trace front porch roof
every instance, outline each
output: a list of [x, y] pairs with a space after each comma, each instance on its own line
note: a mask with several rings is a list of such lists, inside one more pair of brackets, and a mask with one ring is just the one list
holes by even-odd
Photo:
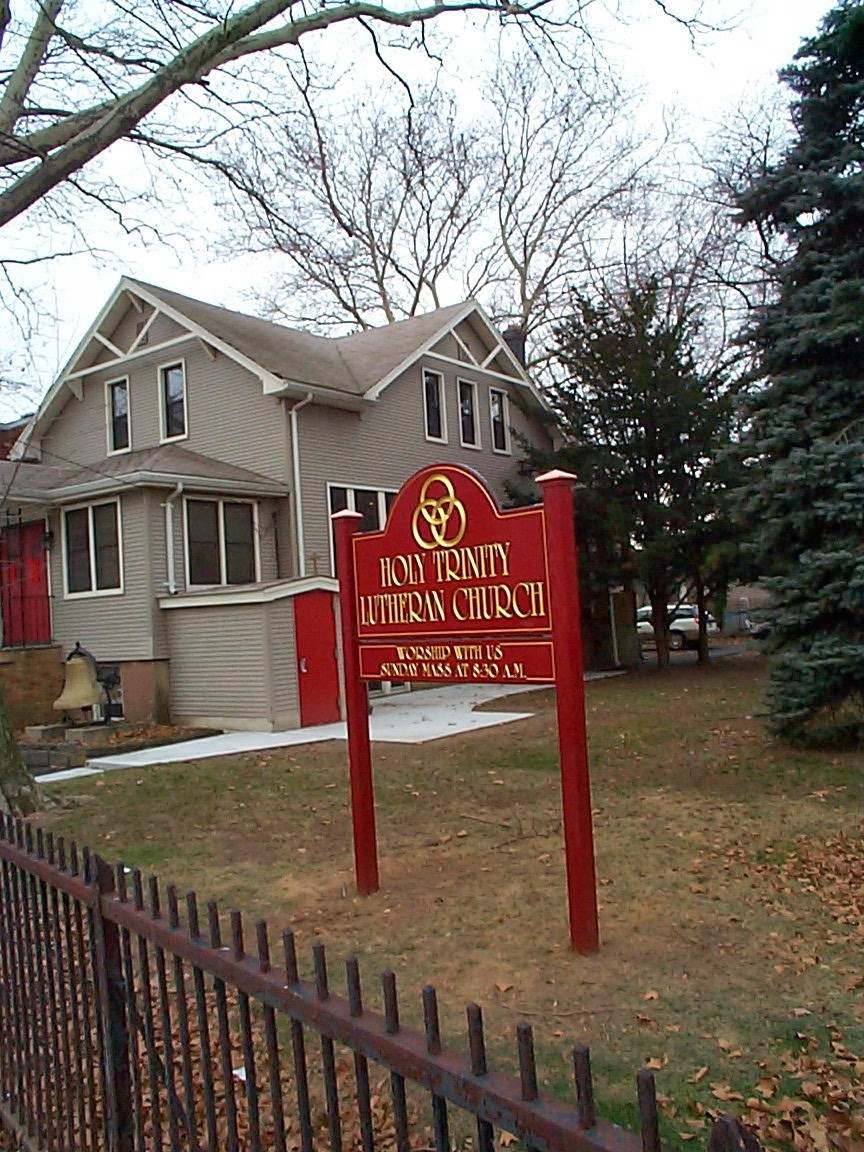
[[287, 496], [290, 490], [286, 484], [252, 471], [216, 460], [173, 444], [108, 457], [92, 464], [44, 464], [0, 459], [0, 490], [4, 495], [4, 502], [15, 501], [25, 504], [60, 504], [129, 488], [152, 487], [173, 488], [182, 483], [184, 490], [215, 492], [240, 495]]

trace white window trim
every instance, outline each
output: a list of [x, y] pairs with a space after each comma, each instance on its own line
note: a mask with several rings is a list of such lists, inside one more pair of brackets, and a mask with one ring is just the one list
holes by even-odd
[[[456, 397], [459, 426], [460, 443], [462, 447], [478, 451], [482, 450], [482, 440], [480, 424], [478, 389], [475, 381], [457, 377], [456, 384], [457, 393]], [[462, 433], [461, 388], [463, 384], [470, 387], [473, 398], [473, 407], [474, 427], [476, 439], [475, 443], [464, 441]]]
[[[132, 450], [131, 390], [128, 375], [105, 380], [105, 389], [106, 429], [107, 445], [107, 456], [126, 454]], [[117, 449], [113, 447], [112, 442], [113, 431], [112, 386], [125, 382], [127, 399], [127, 415], [128, 443], [127, 447]]]
[[[240, 588], [249, 585], [227, 583], [226, 558], [223, 508], [224, 504], [249, 504], [253, 510], [253, 532], [254, 576], [252, 583], [259, 583], [261, 579], [261, 568], [258, 502], [254, 500], [227, 498], [202, 494], [183, 498], [183, 544], [185, 583], [187, 588], [219, 588], [223, 587]], [[219, 543], [219, 560], [221, 580], [217, 583], [195, 584], [191, 582], [189, 550], [188, 521], [188, 504], [195, 502], [217, 503], [218, 508], [217, 524]]]
[[[160, 433], [160, 443], [175, 443], [189, 438], [188, 385], [185, 357], [160, 363], [157, 367], [157, 380], [159, 415]], [[184, 430], [183, 435], [166, 436], [166, 409], [163, 378], [163, 371], [178, 366], [182, 369], [183, 381], [183, 396]]]
[[[448, 433], [446, 399], [443, 374], [432, 369], [423, 367], [421, 375], [423, 404], [424, 434], [428, 442], [444, 444], [448, 443]], [[435, 377], [438, 383], [439, 402], [441, 414], [442, 437], [436, 437], [429, 435], [428, 428], [429, 424], [428, 417], [426, 394], [426, 379], [427, 375]]]
[[328, 524], [328, 534], [330, 569], [331, 576], [335, 573], [335, 555], [331, 516], [330, 494], [332, 489], [337, 488], [347, 489], [348, 499], [348, 510], [355, 512], [356, 508], [354, 494], [354, 489], [360, 489], [377, 492], [378, 498], [379, 520], [382, 525], [386, 525], [387, 514], [386, 499], [387, 494], [398, 495], [399, 488], [384, 487], [374, 484], [355, 482], [328, 481], [326, 485], [326, 509]]
[[[63, 599], [77, 599], [98, 598], [123, 595], [125, 591], [123, 534], [121, 501], [118, 497], [65, 506], [60, 507], [62, 549], [61, 560], [63, 580]], [[66, 513], [83, 508], [89, 509], [88, 522], [88, 532], [91, 581], [95, 586], [96, 574], [95, 551], [95, 538], [93, 530], [93, 507], [113, 503], [116, 508], [118, 547], [118, 560], [120, 583], [119, 588], [101, 589], [92, 588], [86, 591], [70, 592], [68, 586], [68, 559], [66, 521]]]
[[[509, 424], [509, 396], [505, 390], [489, 386], [489, 409], [491, 448], [494, 453], [500, 455], [511, 455], [511, 444]], [[502, 413], [505, 447], [501, 448], [496, 447], [492, 396], [494, 392], [502, 397]]]

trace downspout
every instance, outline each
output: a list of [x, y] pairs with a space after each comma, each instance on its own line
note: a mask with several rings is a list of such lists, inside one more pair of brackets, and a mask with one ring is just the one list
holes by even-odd
[[166, 499], [163, 505], [165, 512], [165, 525], [167, 573], [167, 588], [169, 595], [175, 595], [177, 591], [175, 567], [174, 543], [173, 508], [174, 503], [183, 492], [183, 482], [178, 482], [176, 488]]
[[306, 576], [305, 546], [300, 479], [299, 434], [297, 415], [300, 410], [312, 401], [313, 395], [309, 391], [303, 400], [293, 406], [290, 410], [290, 419], [294, 496], [294, 507], [296, 526], [296, 540], [298, 563], [298, 573], [301, 578]]

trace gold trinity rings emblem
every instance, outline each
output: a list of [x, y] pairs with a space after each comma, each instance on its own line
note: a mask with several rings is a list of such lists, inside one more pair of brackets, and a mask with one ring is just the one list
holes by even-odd
[[[454, 488], [449, 478], [442, 474], [434, 474], [427, 478], [422, 487], [418, 504], [413, 513], [412, 530], [414, 538], [420, 548], [428, 550], [438, 546], [446, 548], [456, 547], [463, 538], [467, 524], [466, 510], [463, 504], [456, 496]], [[438, 493], [430, 495], [430, 489]]]

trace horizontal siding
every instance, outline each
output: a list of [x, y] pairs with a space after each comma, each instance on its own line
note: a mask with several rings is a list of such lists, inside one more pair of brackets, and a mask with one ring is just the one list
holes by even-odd
[[123, 595], [65, 598], [63, 588], [62, 534], [59, 513], [53, 513], [51, 519], [54, 542], [51, 551], [52, 610], [55, 641], [61, 645], [66, 655], [78, 640], [100, 661], [143, 660], [154, 658], [152, 618], [154, 599], [152, 587], [147, 502], [142, 491], [121, 493], [121, 512], [124, 588]]
[[185, 449], [256, 472], [286, 484], [290, 479], [290, 449], [287, 411], [282, 400], [264, 395], [260, 380], [221, 353], [211, 360], [197, 339], [164, 351], [156, 351], [118, 367], [93, 373], [82, 381], [83, 397], [80, 401], [71, 392], [61, 413], [42, 438], [43, 459], [50, 464], [74, 463], [97, 466], [107, 456], [105, 381], [127, 375], [130, 389], [131, 445], [133, 450], [156, 447], [160, 441], [160, 405], [159, 367], [183, 359], [186, 369], [188, 437], [177, 443]]
[[268, 605], [268, 624], [270, 655], [270, 674], [273, 715], [277, 717], [293, 717], [293, 724], [299, 727], [299, 703], [297, 679], [297, 663], [294, 621], [294, 598], [290, 597], [275, 601]]
[[268, 670], [267, 605], [253, 604], [166, 610], [169, 637], [172, 716], [222, 716], [226, 718], [266, 717], [270, 715], [270, 688]]
[[150, 625], [152, 630], [154, 658], [165, 659], [169, 654], [167, 630], [164, 612], [158, 607], [158, 599], [167, 593], [167, 555], [166, 524], [164, 503], [167, 493], [156, 489], [150, 489], [145, 491], [145, 507], [148, 530], [149, 571], [152, 593], [150, 601]]
[[[466, 366], [464, 370], [431, 359], [415, 365], [383, 392], [378, 403], [366, 405], [360, 414], [311, 404], [298, 413], [307, 571], [311, 571], [310, 558], [315, 552], [329, 565], [329, 510], [327, 506], [327, 483], [374, 488], [398, 488], [417, 469], [436, 462], [460, 464], [480, 471], [500, 500], [505, 496], [505, 482], [518, 480], [518, 464], [524, 453], [513, 435], [510, 456], [492, 452], [489, 404], [490, 379]], [[447, 445], [425, 440], [423, 398], [421, 380], [424, 366], [443, 372], [448, 435]], [[481, 450], [460, 446], [456, 386], [456, 376], [476, 382]], [[537, 420], [524, 414], [511, 398], [510, 423], [517, 433], [538, 444], [548, 445], [548, 435]], [[506, 388], [506, 382], [491, 381], [492, 386]]]

